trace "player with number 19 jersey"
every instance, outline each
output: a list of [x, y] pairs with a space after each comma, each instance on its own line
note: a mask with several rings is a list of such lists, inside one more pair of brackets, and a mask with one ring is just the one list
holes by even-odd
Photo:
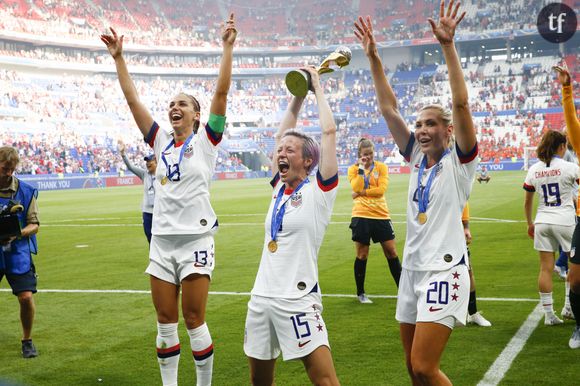
[[540, 161], [531, 166], [527, 174], [524, 185], [524, 189], [529, 192], [537, 192], [539, 196], [538, 207], [534, 223], [549, 224], [574, 227], [576, 221], [575, 214], [574, 202], [576, 198], [575, 191], [579, 176], [579, 165], [569, 162], [555, 156], [548, 167], [544, 162]]

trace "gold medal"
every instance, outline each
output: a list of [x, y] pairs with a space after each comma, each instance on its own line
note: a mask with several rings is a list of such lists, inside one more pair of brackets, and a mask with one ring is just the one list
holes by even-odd
[[422, 212], [418, 214], [418, 220], [421, 225], [425, 224], [427, 221], [427, 217], [426, 213]]
[[169, 177], [165, 176], [161, 179], [161, 184], [163, 185], [167, 184], [168, 180], [168, 178]]
[[268, 244], [268, 250], [272, 253], [276, 252], [278, 247], [277, 244], [278, 243], [274, 240], [271, 240]]

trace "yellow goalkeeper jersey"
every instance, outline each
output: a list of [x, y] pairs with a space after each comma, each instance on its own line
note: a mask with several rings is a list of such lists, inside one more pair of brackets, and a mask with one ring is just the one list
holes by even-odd
[[[389, 181], [388, 168], [383, 162], [374, 161], [371, 170], [365, 170], [363, 174], [359, 174], [359, 167], [355, 164], [348, 168], [348, 178], [352, 188], [353, 192], [364, 194], [355, 198], [352, 211], [352, 217], [357, 217], [375, 219], [390, 219], [390, 215], [385, 196]], [[368, 186], [365, 189], [365, 179]]]

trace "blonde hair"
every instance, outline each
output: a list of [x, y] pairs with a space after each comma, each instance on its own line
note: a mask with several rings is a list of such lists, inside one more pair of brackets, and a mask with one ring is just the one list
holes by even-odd
[[20, 161], [18, 153], [13, 147], [5, 146], [1, 147], [0, 148], [0, 163], [4, 163], [5, 162], [11, 165], [16, 166]]
[[374, 153], [374, 145], [372, 141], [371, 141], [367, 138], [361, 138], [358, 143], [358, 154], [359, 158], [361, 156], [361, 152], [363, 148], [372, 148], [372, 149]]
[[421, 108], [419, 112], [429, 109], [435, 110], [438, 114], [438, 118], [443, 122], [445, 126], [448, 126], [452, 124], [452, 112], [441, 105], [439, 104], [430, 104]]

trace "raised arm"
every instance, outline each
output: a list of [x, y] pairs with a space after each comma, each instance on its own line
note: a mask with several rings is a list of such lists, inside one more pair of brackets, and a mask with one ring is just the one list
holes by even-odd
[[558, 74], [558, 79], [562, 86], [562, 102], [567, 130], [568, 141], [571, 143], [577, 155], [580, 155], [580, 122], [576, 114], [576, 109], [574, 105], [574, 99], [572, 93], [573, 91], [571, 83], [571, 78], [567, 67], [555, 66], [553, 68]]
[[460, 150], [465, 154], [471, 151], [475, 147], [476, 141], [476, 134], [469, 106], [467, 87], [464, 77], [459, 58], [454, 42], [455, 31], [457, 26], [465, 16], [465, 11], [457, 16], [460, 5], [459, 1], [454, 7], [454, 0], [450, 0], [446, 12], [445, 9], [445, 1], [442, 0], [440, 4], [440, 11], [439, 20], [437, 24], [430, 17], [428, 20], [431, 26], [433, 33], [441, 45], [442, 50], [447, 66], [452, 97], [452, 117], [456, 142]]
[[111, 35], [103, 34], [99, 37], [105, 44], [109, 52], [114, 60], [119, 81], [122, 90], [129, 107], [137, 125], [144, 137], [146, 138], [152, 126], [154, 121], [151, 115], [145, 106], [140, 100], [133, 81], [128, 71], [126, 63], [122, 54], [124, 35], [118, 36], [115, 30], [111, 27]]
[[383, 66], [376, 47], [376, 43], [373, 32], [372, 21], [368, 15], [365, 21], [361, 16], [355, 24], [355, 28], [354, 33], [360, 42], [368, 58], [376, 92], [379, 108], [398, 147], [402, 150], [406, 149], [410, 136], [410, 131], [399, 111], [396, 96], [387, 79], [384, 73]]
[[146, 171], [145, 169], [140, 168], [133, 164], [131, 162], [126, 155], [125, 146], [123, 143], [119, 142], [119, 151], [122, 157], [123, 162], [130, 171], [137, 176], [142, 180], [144, 180], [145, 175]]
[[223, 48], [223, 52], [221, 60], [215, 93], [212, 99], [210, 109], [210, 113], [220, 116], [225, 116], [227, 104], [227, 96], [230, 88], [232, 75], [233, 47], [237, 36], [237, 32], [235, 25], [234, 15], [232, 12], [229, 19], [223, 28], [222, 34]]
[[335, 176], [338, 172], [338, 164], [336, 152], [336, 133], [337, 129], [333, 114], [327, 100], [326, 100], [322, 86], [320, 84], [319, 74], [314, 67], [306, 67], [305, 70], [309, 72], [311, 76], [312, 86], [317, 102], [319, 113], [319, 118], [322, 134], [321, 138], [320, 157], [318, 168], [321, 177], [325, 180]]
[[274, 150], [272, 158], [272, 175], [274, 176], [278, 171], [277, 152], [278, 146], [282, 137], [287, 130], [295, 128], [297, 123], [298, 116], [303, 102], [305, 98], [303, 97], [296, 97], [294, 96], [288, 106], [275, 137], [275, 143]]

